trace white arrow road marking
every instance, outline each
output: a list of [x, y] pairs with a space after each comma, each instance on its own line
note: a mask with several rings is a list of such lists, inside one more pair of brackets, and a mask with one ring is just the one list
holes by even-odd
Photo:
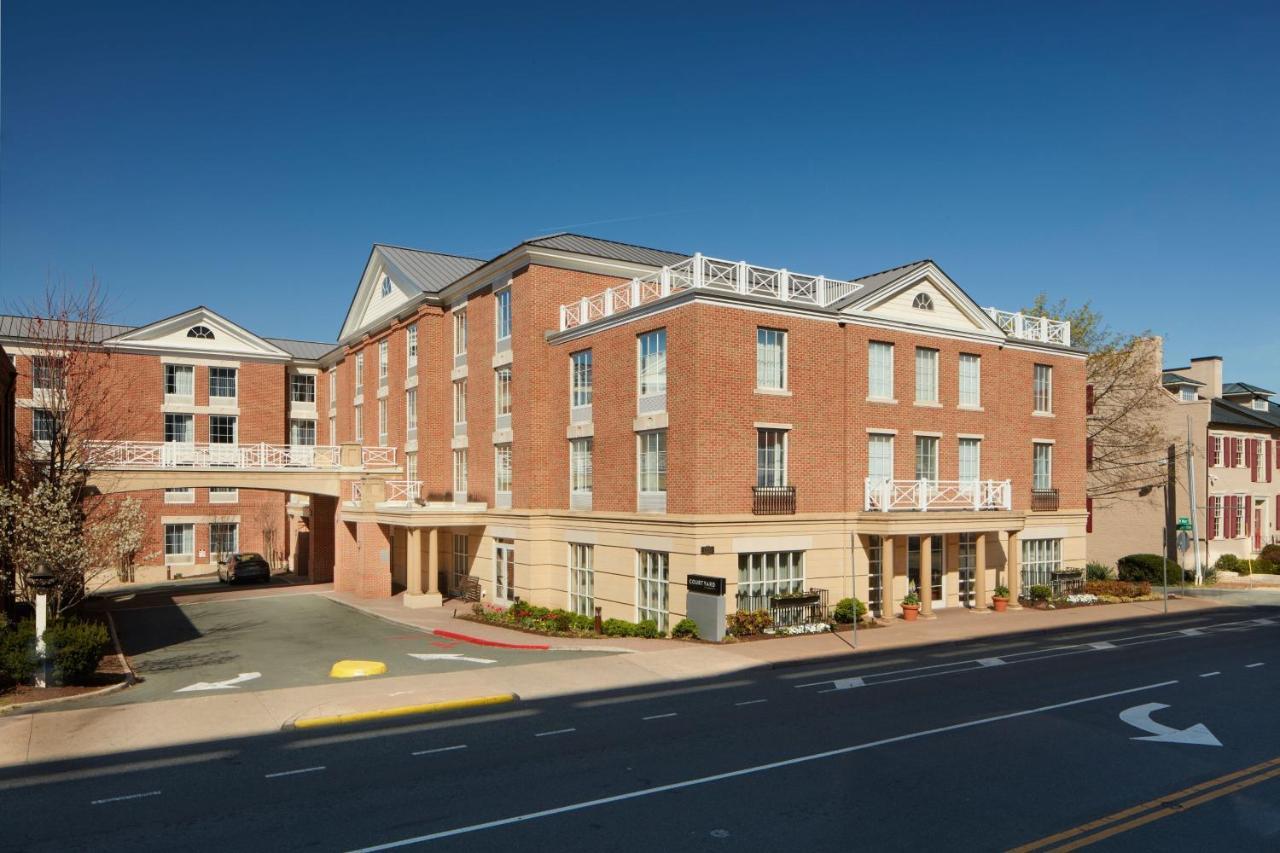
[[1119, 714], [1121, 720], [1144, 731], [1151, 732], [1151, 736], [1141, 736], [1130, 738], [1135, 740], [1213, 746], [1223, 746], [1204, 724], [1198, 723], [1183, 730], [1175, 729], [1153, 721], [1150, 716], [1154, 712], [1170, 706], [1160, 703], [1149, 703], [1126, 709]]
[[251, 673], [241, 673], [233, 678], [218, 682], [201, 682], [178, 689], [173, 692], [185, 692], [228, 689], [236, 688], [242, 683], [262, 677], [260, 672]]
[[438, 660], [445, 660], [460, 661], [484, 664], [492, 664], [497, 662], [496, 660], [471, 657], [460, 654], [438, 654], [409, 653], [410, 656], [423, 661]]

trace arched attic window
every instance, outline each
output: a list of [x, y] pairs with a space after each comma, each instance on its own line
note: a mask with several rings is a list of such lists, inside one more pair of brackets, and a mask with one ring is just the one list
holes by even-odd
[[392, 291], [392, 283], [388, 276], [384, 273], [381, 278], [380, 289], [381, 287], [381, 295], [385, 297], [390, 295]]
[[920, 310], [930, 311], [934, 310], [934, 303], [932, 298], [929, 294], [921, 292], [915, 295], [913, 302], [913, 308]]
[[212, 330], [203, 325], [197, 325], [190, 328], [187, 333], [187, 337], [199, 339], [214, 339], [214, 334]]

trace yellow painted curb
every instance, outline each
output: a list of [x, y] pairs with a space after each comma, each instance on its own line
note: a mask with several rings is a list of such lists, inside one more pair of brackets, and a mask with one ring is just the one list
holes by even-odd
[[348, 724], [380, 719], [440, 712], [459, 709], [511, 703], [517, 700], [517, 696], [512, 693], [503, 694], [396, 707], [376, 710], [335, 715], [304, 718], [294, 721], [291, 727], [301, 729]]
[[386, 664], [378, 661], [343, 660], [337, 662], [332, 666], [329, 675], [334, 678], [350, 678], [384, 674], [387, 670]]

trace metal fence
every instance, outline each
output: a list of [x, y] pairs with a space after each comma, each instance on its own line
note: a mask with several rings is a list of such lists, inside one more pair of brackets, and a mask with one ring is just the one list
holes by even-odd
[[738, 612], [762, 610], [767, 610], [775, 627], [788, 627], [826, 621], [830, 615], [828, 603], [828, 591], [824, 589], [812, 589], [806, 592], [783, 595], [737, 595], [737, 604]]

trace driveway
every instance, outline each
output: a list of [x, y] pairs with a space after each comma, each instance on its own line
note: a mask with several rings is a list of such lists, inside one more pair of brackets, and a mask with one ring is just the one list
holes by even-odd
[[83, 706], [110, 705], [190, 697], [219, 690], [265, 690], [336, 682], [329, 675], [330, 667], [339, 660], [369, 660], [385, 662], [388, 676], [454, 672], [464, 668], [483, 669], [580, 657], [582, 653], [488, 648], [445, 639], [408, 627], [392, 624], [345, 606], [320, 595], [287, 593], [268, 596], [209, 599], [187, 604], [170, 603], [113, 609], [113, 615], [124, 651], [141, 681], [130, 689], [85, 702]]

